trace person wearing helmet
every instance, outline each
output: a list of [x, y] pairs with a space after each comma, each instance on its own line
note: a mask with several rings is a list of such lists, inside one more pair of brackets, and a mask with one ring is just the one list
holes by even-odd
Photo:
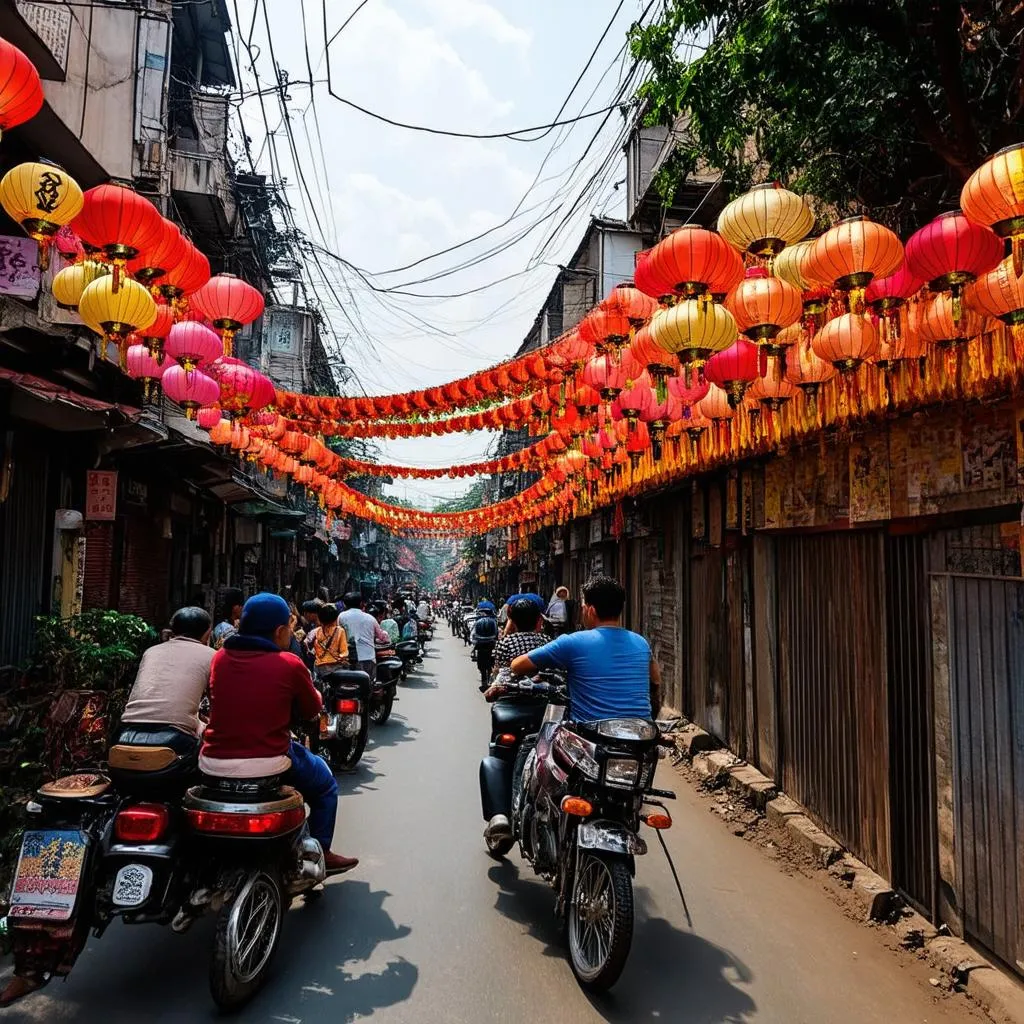
[[483, 600], [477, 605], [478, 616], [471, 629], [470, 642], [473, 648], [473, 656], [477, 663], [481, 680], [481, 690], [486, 688], [494, 661], [494, 650], [499, 637], [499, 628], [495, 614], [496, 610], [494, 604], [488, 600]]

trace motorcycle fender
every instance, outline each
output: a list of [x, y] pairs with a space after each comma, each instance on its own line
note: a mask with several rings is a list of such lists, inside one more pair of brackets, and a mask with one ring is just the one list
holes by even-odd
[[596, 850], [631, 857], [648, 853], [645, 841], [621, 825], [608, 821], [582, 822], [577, 828], [577, 846], [583, 849]]

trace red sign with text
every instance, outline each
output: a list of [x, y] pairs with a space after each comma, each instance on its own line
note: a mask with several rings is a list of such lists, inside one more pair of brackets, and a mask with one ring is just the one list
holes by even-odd
[[87, 471], [87, 483], [85, 520], [114, 520], [116, 515], [117, 471]]

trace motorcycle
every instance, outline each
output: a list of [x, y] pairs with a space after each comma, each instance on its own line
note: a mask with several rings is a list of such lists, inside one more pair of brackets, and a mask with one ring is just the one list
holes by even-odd
[[398, 642], [395, 646], [396, 653], [402, 664], [400, 672], [400, 677], [403, 682], [407, 680], [410, 672], [420, 659], [419, 643], [415, 640], [406, 640]]
[[618, 979], [628, 957], [633, 931], [633, 880], [636, 857], [647, 853], [647, 843], [638, 835], [641, 823], [660, 830], [671, 826], [671, 816], [657, 798], [674, 799], [674, 793], [652, 788], [662, 736], [652, 720], [627, 718], [582, 722], [566, 721], [567, 692], [560, 686], [534, 681], [503, 685], [502, 692], [544, 696], [548, 701], [535, 743], [526, 737], [520, 746], [513, 769], [511, 833], [537, 874], [549, 881], [556, 892], [556, 916], [566, 927], [571, 968], [581, 987], [593, 992], [607, 991]]
[[421, 653], [425, 652], [426, 643], [433, 640], [433, 624], [419, 619], [418, 624], [418, 641]]
[[324, 706], [320, 716], [317, 729], [311, 739], [314, 752], [322, 752], [333, 771], [353, 771], [357, 765], [367, 744], [372, 698], [371, 682], [367, 673], [334, 666], [324, 666], [316, 670], [317, 681], [321, 689]]
[[370, 719], [376, 725], [384, 725], [390, 717], [396, 697], [397, 683], [404, 666], [402, 659], [394, 655], [382, 657], [382, 652], [391, 652], [393, 648], [377, 648], [376, 677], [372, 685], [372, 694], [370, 702]]
[[207, 911], [218, 914], [210, 968], [210, 993], [222, 1010], [238, 1009], [255, 994], [267, 978], [287, 904], [293, 896], [311, 893], [327, 878], [322, 849], [307, 833], [303, 798], [277, 780], [205, 780], [195, 787], [198, 743], [176, 730], [154, 726], [126, 726], [110, 751], [109, 775], [80, 773], [43, 785], [26, 807], [27, 821], [13, 882], [9, 923], [17, 974], [42, 984], [69, 973], [91, 930], [98, 938], [118, 916], [127, 924], [160, 923], [180, 934]]

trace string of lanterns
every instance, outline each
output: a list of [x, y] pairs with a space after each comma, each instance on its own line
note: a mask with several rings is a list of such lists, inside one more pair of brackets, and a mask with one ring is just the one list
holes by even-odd
[[[543, 348], [441, 386], [383, 397], [314, 396], [275, 390], [268, 378], [232, 355], [235, 335], [264, 312], [260, 291], [230, 274], [211, 275], [208, 259], [145, 197], [117, 181], [83, 191], [63, 169], [44, 160], [20, 164], [0, 179], [0, 205], [37, 245], [44, 270], [55, 248], [64, 265], [53, 277], [53, 299], [77, 312], [105, 347], [117, 346], [120, 366], [150, 394], [158, 387], [209, 432], [212, 441], [306, 488], [331, 515], [356, 515], [402, 530], [467, 534], [507, 526], [524, 532], [567, 519], [718, 464], [807, 439], [824, 429], [930, 402], [985, 397], [1017, 383], [1024, 360], [1024, 144], [997, 153], [973, 174], [962, 189], [961, 209], [943, 213], [903, 242], [891, 230], [864, 217], [847, 217], [811, 239], [815, 218], [804, 198], [774, 182], [759, 186], [725, 206], [715, 231], [689, 224], [638, 256], [633, 282], [616, 288], [573, 329]], [[342, 482], [348, 476], [464, 476], [523, 468], [541, 474], [533, 485], [511, 499], [459, 515], [418, 512], [369, 498]], [[537, 442], [501, 459], [436, 469], [391, 466], [344, 458], [329, 450], [323, 438], [398, 438], [525, 427]], [[34, 67], [16, 47], [0, 39], [0, 132], [24, 122], [41, 108], [42, 90]]]

